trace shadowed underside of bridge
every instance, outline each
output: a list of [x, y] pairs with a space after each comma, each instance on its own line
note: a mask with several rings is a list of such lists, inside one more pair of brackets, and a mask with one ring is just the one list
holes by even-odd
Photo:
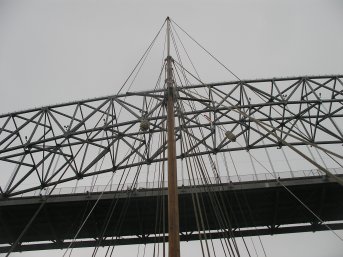
[[[180, 210], [180, 223], [181, 241], [199, 240], [196, 212], [194, 210], [194, 201], [199, 201], [204, 222], [207, 238], [220, 238], [228, 236], [227, 231], [232, 231], [234, 236], [249, 236], [314, 231], [327, 230], [326, 226], [320, 223], [299, 201], [300, 200], [325, 222], [335, 222], [329, 225], [333, 229], [343, 229], [343, 188], [327, 177], [318, 176], [313, 177], [286, 179], [281, 180], [281, 184], [275, 181], [261, 181], [247, 182], [179, 188]], [[6, 252], [23, 230], [26, 225], [43, 202], [44, 206], [22, 239], [22, 243], [14, 250], [19, 251], [66, 248], [76, 234], [87, 213], [91, 210], [100, 194], [76, 194], [67, 195], [51, 196], [47, 199], [36, 197], [9, 199], [0, 199], [0, 252]], [[111, 192], [104, 193], [71, 247], [87, 247], [96, 246], [108, 216], [109, 210], [114, 210], [100, 245], [117, 245], [162, 242], [169, 239], [163, 237], [163, 224], [167, 224], [167, 211], [166, 191], [154, 189], [146, 189], [133, 191]], [[224, 221], [219, 222], [215, 213], [220, 211], [227, 212], [230, 222]], [[291, 196], [284, 186], [291, 190], [299, 199]]]

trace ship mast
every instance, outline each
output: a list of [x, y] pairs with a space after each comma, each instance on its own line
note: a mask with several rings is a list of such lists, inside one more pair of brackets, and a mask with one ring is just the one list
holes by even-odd
[[169, 253], [169, 257], [180, 257], [180, 249], [179, 226], [179, 211], [178, 200], [177, 177], [176, 149], [175, 142], [175, 123], [174, 110], [175, 94], [173, 76], [172, 62], [172, 58], [170, 55], [170, 20], [167, 16], [167, 48], [166, 69], [167, 79], [166, 77], [167, 89], [167, 130], [168, 138], [167, 136], [168, 152], [168, 215]]

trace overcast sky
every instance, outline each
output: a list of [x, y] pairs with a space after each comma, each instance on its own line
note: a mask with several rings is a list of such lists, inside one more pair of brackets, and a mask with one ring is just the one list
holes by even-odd
[[[32, 107], [112, 94], [116, 93], [168, 15], [185, 29], [204, 46], [242, 79], [302, 75], [343, 74], [343, 0], [308, 1], [292, 0], [285, 1], [267, 0], [233, 1], [213, 1], [191, 0], [187, 1], [135, 0], [130, 1], [44, 0], [0, 0], [0, 114]], [[268, 256], [330, 256], [335, 257], [342, 256], [343, 244], [329, 232], [262, 237]], [[189, 42], [189, 50], [200, 73], [208, 81], [234, 80], [231, 75], [218, 66], [213, 66], [208, 63], [205, 55], [198, 55], [194, 45]], [[135, 83], [133, 90], [153, 89], [156, 76], [149, 78], [149, 70], [157, 72], [160, 67], [157, 61], [151, 61], [139, 83]], [[31, 253], [17, 253], [10, 256], [62, 256], [62, 251]], [[118, 248], [117, 256], [130, 256], [137, 255], [137, 246]], [[76, 250], [72, 256], [87, 256], [90, 250]], [[193, 244], [185, 244], [185, 248], [191, 256], [195, 254], [190, 250]], [[156, 56], [161, 53], [163, 45], [156, 45]]]

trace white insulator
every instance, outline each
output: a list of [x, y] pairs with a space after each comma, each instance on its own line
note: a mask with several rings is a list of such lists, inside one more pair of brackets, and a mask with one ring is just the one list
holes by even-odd
[[146, 131], [149, 130], [150, 124], [148, 120], [147, 119], [143, 119], [142, 121], [141, 119], [140, 128], [142, 131]]
[[225, 134], [227, 139], [232, 140], [230, 141], [235, 142], [236, 140], [236, 135], [231, 132], [232, 131], [227, 131]]

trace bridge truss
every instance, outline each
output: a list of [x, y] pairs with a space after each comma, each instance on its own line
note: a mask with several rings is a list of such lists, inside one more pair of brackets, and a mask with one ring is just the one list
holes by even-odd
[[[167, 92], [166, 87], [149, 91], [133, 92], [49, 106], [6, 114], [0, 116], [0, 161], [2, 174], [0, 193], [3, 198], [14, 197], [31, 191], [49, 188], [71, 181], [75, 181], [96, 175], [107, 173], [115, 173], [143, 165], [148, 165], [165, 160], [166, 141], [160, 141], [166, 131], [166, 100]], [[285, 145], [311, 145], [342, 144], [343, 136], [341, 127], [343, 114], [343, 75], [263, 79], [183, 86], [182, 79], [175, 87], [176, 101], [175, 105], [177, 154], [177, 159], [207, 154], [274, 147], [280, 148]], [[173, 69], [182, 71], [175, 60]], [[191, 138], [191, 143], [187, 143], [187, 137]]]

